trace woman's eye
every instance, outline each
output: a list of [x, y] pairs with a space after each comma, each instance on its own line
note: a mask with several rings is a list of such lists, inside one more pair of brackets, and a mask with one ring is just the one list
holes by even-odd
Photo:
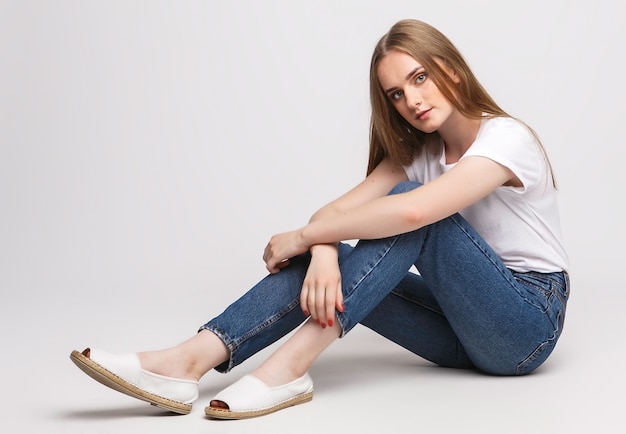
[[391, 96], [391, 97], [393, 100], [397, 100], [400, 99], [403, 93], [402, 91], [395, 91]]
[[426, 80], [427, 76], [427, 74], [425, 73], [421, 73], [417, 75], [415, 81], [417, 84], [421, 84], [422, 83]]

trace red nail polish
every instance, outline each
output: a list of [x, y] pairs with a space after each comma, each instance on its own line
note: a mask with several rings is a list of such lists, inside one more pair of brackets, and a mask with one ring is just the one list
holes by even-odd
[[306, 310], [303, 311], [303, 312], [306, 317], [310, 316], [309, 315], [309, 312]]
[[332, 319], [328, 321], [328, 323], [329, 327], [333, 327], [334, 322], [333, 321]]
[[326, 328], [326, 324], [325, 323], [321, 323], [321, 326], [324, 330]]

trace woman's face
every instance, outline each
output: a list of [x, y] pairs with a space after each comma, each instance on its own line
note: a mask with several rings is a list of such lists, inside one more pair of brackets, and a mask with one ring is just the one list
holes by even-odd
[[378, 80], [384, 92], [400, 115], [415, 128], [425, 133], [429, 133], [439, 130], [457, 110], [442, 94], [436, 85], [429, 77], [428, 73], [417, 60], [405, 52], [397, 50], [392, 50], [380, 60], [377, 70]]

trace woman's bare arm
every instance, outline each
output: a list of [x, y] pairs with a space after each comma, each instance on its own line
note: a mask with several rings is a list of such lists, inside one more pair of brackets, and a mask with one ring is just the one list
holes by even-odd
[[313, 221], [299, 231], [302, 238], [301, 246], [351, 239], [372, 239], [381, 238], [411, 231], [440, 220], [461, 210], [483, 198], [500, 186], [514, 178], [513, 173], [507, 168], [489, 159], [482, 157], [470, 157], [459, 162], [453, 169], [421, 187], [406, 193], [376, 198], [328, 218]]
[[509, 169], [489, 159], [482, 157], [471, 157], [461, 161], [451, 170], [419, 188], [406, 193], [374, 198], [349, 209], [339, 209], [340, 212], [322, 215], [301, 229], [276, 235], [271, 239], [265, 250], [264, 259], [269, 270], [275, 269], [277, 264], [286, 259], [307, 251], [311, 246], [352, 239], [372, 239], [381, 238], [411, 231], [440, 220], [463, 209], [486, 196], [500, 186], [516, 178]]
[[372, 200], [386, 195], [393, 187], [402, 181], [408, 179], [402, 167], [394, 165], [387, 160], [383, 160], [363, 181], [343, 195], [323, 207], [312, 215], [310, 222], [322, 219], [335, 217]]

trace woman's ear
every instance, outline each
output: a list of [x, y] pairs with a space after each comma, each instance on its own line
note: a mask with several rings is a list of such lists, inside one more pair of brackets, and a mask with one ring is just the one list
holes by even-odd
[[459, 75], [457, 73], [453, 68], [449, 67], [447, 63], [443, 60], [436, 57], [435, 61], [446, 73], [449, 77], [455, 84], [459, 84], [461, 80], [460, 79]]
[[455, 84], [459, 84], [461, 80], [460, 79], [459, 75], [457, 73], [454, 69], [450, 68], [444, 63], [442, 66], [450, 78]]
[[452, 79], [455, 84], [459, 84], [461, 80], [460, 79], [460, 78], [456, 72], [457, 71], [452, 71], [450, 74], [451, 79]]

